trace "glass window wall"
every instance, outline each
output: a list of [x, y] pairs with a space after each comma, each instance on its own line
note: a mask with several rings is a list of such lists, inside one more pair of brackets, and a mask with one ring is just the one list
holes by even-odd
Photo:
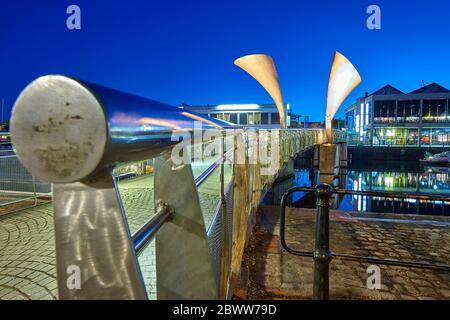
[[240, 113], [239, 118], [239, 124], [243, 125], [247, 125], [247, 114], [245, 113]]
[[445, 146], [450, 145], [450, 128], [425, 128], [422, 130], [421, 139], [421, 145], [424, 146]]
[[280, 122], [279, 113], [271, 113], [271, 124], [280, 124]]
[[395, 145], [414, 146], [418, 145], [419, 139], [418, 132], [418, 128], [375, 128], [374, 131], [373, 141], [373, 145], [378, 146], [393, 146]]
[[269, 124], [269, 114], [267, 113], [261, 113], [261, 124]]

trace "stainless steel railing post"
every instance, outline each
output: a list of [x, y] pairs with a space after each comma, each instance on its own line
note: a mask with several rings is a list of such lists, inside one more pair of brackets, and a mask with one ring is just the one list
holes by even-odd
[[226, 156], [225, 143], [225, 132], [223, 132], [221, 143], [221, 153], [222, 161], [220, 167], [220, 177], [221, 211], [221, 239], [222, 243], [221, 254], [221, 274], [219, 286], [219, 299], [226, 299], [227, 295], [228, 281], [228, 272], [229, 268], [228, 261], [229, 250], [228, 245], [227, 211], [225, 195], [225, 187], [224, 183], [225, 167]]
[[36, 207], [37, 203], [37, 199], [36, 184], [36, 178], [33, 174], [32, 176], [32, 180], [33, 190], [34, 204]]

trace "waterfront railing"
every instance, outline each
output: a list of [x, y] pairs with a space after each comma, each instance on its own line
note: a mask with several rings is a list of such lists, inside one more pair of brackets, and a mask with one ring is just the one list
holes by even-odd
[[[46, 76], [36, 80], [22, 92], [15, 105], [11, 122], [12, 141], [22, 163], [32, 174], [52, 183], [59, 299], [144, 299], [148, 298], [169, 299], [228, 299], [239, 273], [245, 244], [260, 201], [275, 179], [293, 167], [293, 158], [301, 151], [323, 142], [323, 129], [248, 129], [154, 101], [62, 76]], [[171, 154], [179, 144], [179, 140], [173, 138], [174, 133], [189, 136], [193, 148], [208, 149], [204, 142], [196, 143], [196, 126], [199, 122], [203, 125], [199, 135], [203, 136], [211, 129], [218, 130], [219, 150], [207, 161], [177, 164]], [[261, 148], [277, 156], [271, 159], [269, 173], [263, 171], [267, 164], [253, 161]], [[69, 281], [77, 271], [80, 275], [79, 284]], [[126, 166], [138, 172], [132, 184], [128, 183], [133, 175]], [[338, 131], [335, 137], [345, 139]]]

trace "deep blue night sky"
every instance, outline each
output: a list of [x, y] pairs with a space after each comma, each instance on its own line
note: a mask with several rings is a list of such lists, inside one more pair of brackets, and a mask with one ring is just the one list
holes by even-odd
[[[423, 79], [427, 83], [436, 82], [450, 88], [450, 0], [402, 1], [330, 0], [305, 1], [293, 0], [251, 1], [182, 0], [138, 1], [48, 0], [44, 1], [2, 0], [0, 4], [0, 97], [5, 97], [8, 110], [24, 86], [39, 75], [56, 73], [69, 75], [172, 104], [271, 103], [267, 93], [249, 76], [232, 64], [234, 59], [245, 54], [266, 53], [274, 58], [281, 81], [285, 101], [291, 104], [295, 113], [310, 115], [313, 120], [323, 120], [328, 75], [334, 50], [339, 50], [351, 60], [360, 72], [363, 82], [345, 102], [338, 116], [343, 116], [342, 110], [366, 91], [371, 92], [388, 83], [403, 91], [410, 91], [420, 86]], [[66, 28], [66, 7], [71, 4], [80, 5], [82, 14], [82, 30], [70, 31]], [[371, 4], [380, 5], [382, 12], [382, 29], [370, 31], [366, 27], [366, 8]]]

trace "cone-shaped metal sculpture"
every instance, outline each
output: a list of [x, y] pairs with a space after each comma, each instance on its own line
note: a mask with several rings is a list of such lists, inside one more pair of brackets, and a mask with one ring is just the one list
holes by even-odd
[[262, 85], [273, 99], [279, 112], [280, 120], [280, 127], [285, 128], [285, 108], [279, 83], [278, 77], [272, 57], [262, 54], [255, 54], [244, 56], [235, 60], [234, 64], [241, 68], [248, 73]]
[[333, 60], [332, 67], [330, 73], [328, 85], [327, 102], [325, 128], [326, 126], [326, 139], [327, 143], [332, 143], [332, 120], [334, 116], [343, 102], [354, 89], [357, 86], [361, 83], [361, 78], [357, 70], [347, 58], [340, 53], [336, 51]]

